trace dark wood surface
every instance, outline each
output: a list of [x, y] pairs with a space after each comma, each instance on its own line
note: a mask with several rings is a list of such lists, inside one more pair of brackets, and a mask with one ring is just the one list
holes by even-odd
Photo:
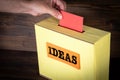
[[[120, 22], [120, 7], [118, 3], [106, 3], [102, 4], [98, 3], [87, 3], [73, 2], [69, 2], [67, 5], [67, 11], [77, 15], [83, 16], [84, 18], [84, 25], [86, 25], [100, 29], [105, 30], [111, 32], [111, 56], [114, 57], [120, 57], [120, 49], [118, 48], [120, 44], [120, 26], [119, 28]], [[37, 17], [34, 17], [30, 15], [22, 14], [16, 14], [4, 13], [0, 13], [0, 49], [18, 50], [25, 51], [36, 51], [36, 43], [35, 39], [34, 24], [42, 20], [47, 17], [49, 17], [49, 15], [45, 15]]]
[[38, 17], [34, 17], [30, 15], [22, 14], [18, 14], [4, 13], [0, 13], [0, 42], [1, 40], [0, 44], [0, 48], [3, 49], [17, 50], [30, 51], [36, 51], [36, 45], [34, 29], [34, 24], [42, 20], [48, 16], [50, 15], [45, 15]]
[[[48, 80], [48, 79], [39, 75], [38, 66], [37, 53], [35, 52], [21, 51], [5, 50], [0, 50], [0, 80]], [[110, 79], [108, 80], [118, 80], [120, 79], [119, 75], [120, 69], [120, 64], [119, 66], [120, 61], [120, 58], [110, 58], [110, 70], [109, 77]], [[64, 70], [63, 71], [64, 73]]]
[[[0, 80], [48, 80], [45, 78], [40, 76], [38, 70], [37, 54], [36, 49], [36, 45], [34, 28], [34, 24], [42, 20], [47, 17], [49, 17], [49, 15], [45, 15], [37, 17], [34, 17], [30, 15], [22, 14], [1, 13], [0, 13]], [[101, 0], [86, 0], [86, 2], [79, 2], [79, 0], [74, 1], [72, 0], [67, 1], [67, 11], [84, 17], [84, 25], [87, 25], [93, 27], [111, 32], [111, 47], [110, 66], [110, 80], [119, 80], [120, 64], [120, 51], [119, 47], [120, 43], [120, 7], [119, 3], [120, 4], [118, 0], [105, 0], [101, 2]]]
[[37, 59], [37, 55], [36, 52], [32, 52], [20, 51], [16, 51], [4, 50], [0, 50], [0, 80], [42, 80], [40, 79], [45, 80], [44, 78], [42, 79], [43, 78], [39, 76], [38, 67]]

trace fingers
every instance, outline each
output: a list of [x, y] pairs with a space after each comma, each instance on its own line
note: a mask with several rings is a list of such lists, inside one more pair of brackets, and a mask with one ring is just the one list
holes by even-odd
[[59, 10], [54, 7], [59, 7], [61, 11], [62, 10], [65, 10], [66, 8], [66, 3], [62, 0], [51, 0], [53, 2], [51, 3], [50, 4], [50, 0], [45, 0], [39, 1], [40, 0], [35, 0], [31, 2], [23, 5], [25, 5], [25, 7], [29, 10], [27, 10], [23, 13], [27, 13], [30, 14], [34, 16], [38, 16], [42, 14], [47, 14], [45, 13], [49, 14], [58, 19], [62, 19], [62, 15], [59, 11]]
[[[47, 10], [49, 10], [48, 13], [53, 16], [57, 18], [58, 19], [62, 19], [62, 14], [58, 11], [61, 10], [65, 10], [66, 8], [66, 3], [62, 0], [52, 0], [52, 6], [54, 6], [49, 9]], [[53, 9], [53, 7], [54, 7], [54, 8]]]
[[65, 10], [66, 8], [66, 3], [62, 0], [53, 0], [53, 3], [56, 5], [53, 7], [59, 7], [61, 10]]
[[66, 3], [62, 0], [57, 0], [57, 4], [59, 5], [60, 9], [65, 10], [66, 10]]
[[62, 14], [57, 10], [53, 8], [49, 8], [51, 9], [48, 9], [48, 14], [52, 15], [53, 16], [58, 19], [62, 19]]

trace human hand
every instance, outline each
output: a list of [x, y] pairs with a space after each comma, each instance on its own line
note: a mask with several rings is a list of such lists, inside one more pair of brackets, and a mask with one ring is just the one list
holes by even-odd
[[64, 1], [62, 0], [32, 0], [26, 3], [23, 3], [26, 9], [27, 10], [23, 13], [33, 14], [31, 15], [37, 16], [42, 14], [46, 14], [47, 13], [59, 19], [63, 18], [62, 17], [61, 13], [59, 12], [58, 8], [62, 10], [65, 10], [66, 9], [66, 5]]
[[5, 12], [20, 13], [25, 13], [30, 14], [34, 16], [38, 16], [42, 14], [49, 14], [53, 16], [58, 19], [61, 19], [62, 17], [61, 13], [59, 12], [58, 8], [62, 10], [65, 10], [66, 8], [66, 3], [62, 0], [0, 0], [0, 11]]

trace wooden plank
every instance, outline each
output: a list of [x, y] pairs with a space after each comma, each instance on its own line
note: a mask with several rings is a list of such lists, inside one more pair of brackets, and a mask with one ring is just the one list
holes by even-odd
[[0, 49], [4, 49], [17, 50], [30, 51], [36, 51], [36, 44], [35, 37], [23, 36], [4, 36], [6, 35], [2, 36], [0, 34]]
[[39, 21], [44, 19], [50, 15], [45, 15], [38, 17], [34, 17], [29, 15], [21, 14], [16, 14], [4, 13], [0, 13], [1, 14], [0, 17], [1, 17], [0, 20], [0, 49], [5, 49], [16, 50], [31, 51], [36, 51], [36, 47], [34, 29], [34, 24]]
[[1, 66], [0, 67], [0, 80], [10, 80], [8, 79], [17, 80], [42, 80], [40, 79], [44, 80], [46, 79], [41, 79], [43, 78], [39, 76], [38, 72], [38, 68], [37, 65], [38, 67], [37, 60], [37, 54], [34, 52], [18, 51], [4, 50], [0, 50], [0, 54], [1, 52], [0, 57], [1, 55], [0, 62]]
[[[0, 50], [0, 65], [1, 63], [0, 68], [0, 80], [50, 80], [46, 78], [39, 75], [38, 62], [37, 57], [37, 53], [35, 52], [18, 51], [13, 50]], [[120, 67], [119, 62], [120, 64], [120, 58], [111, 58], [110, 65], [110, 71], [109, 76], [110, 74], [109, 79], [112, 80], [118, 80], [120, 78], [118, 74], [120, 71]]]
[[[119, 29], [120, 21], [119, 22], [120, 14], [120, 6], [118, 4], [120, 3], [115, 3], [115, 5], [113, 0], [113, 4], [109, 3], [110, 2], [103, 4], [96, 3], [96, 4], [88, 2], [89, 3], [84, 3], [76, 2], [71, 0], [71, 3], [70, 1], [68, 5], [67, 3], [67, 11], [84, 17], [84, 25], [86, 25], [90, 26], [104, 30], [106, 30], [112, 32], [112, 38], [111, 47], [112, 45], [111, 51], [111, 55], [114, 57], [120, 57], [119, 52], [120, 54], [120, 50], [116, 48], [120, 43], [119, 38], [120, 40], [120, 27]], [[1, 13], [0, 14], [0, 48], [2, 49], [23, 50], [32, 51], [36, 51], [35, 46], [34, 48], [35, 44], [34, 24], [47, 17], [49, 17], [49, 15], [45, 15], [37, 17], [34, 17], [30, 15], [20, 14]], [[30, 46], [26, 46], [26, 48], [20, 46], [16, 48], [16, 44], [21, 45], [22, 41], [19, 40], [20, 37], [29, 40], [28, 43], [26, 40], [26, 44], [33, 44], [34, 46], [30, 48], [28, 47]], [[19, 43], [13, 43], [13, 41], [17, 41]], [[5, 44], [9, 42], [9, 45]], [[2, 39], [3, 38], [5, 39]], [[3, 46], [5, 47], [2, 47]]]

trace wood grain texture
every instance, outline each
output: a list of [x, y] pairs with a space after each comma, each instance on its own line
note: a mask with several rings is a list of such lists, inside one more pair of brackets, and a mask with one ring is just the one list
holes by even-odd
[[45, 80], [44, 78], [39, 76], [38, 69], [37, 58], [37, 54], [34, 52], [18, 51], [2, 50], [0, 50], [0, 58], [1, 56], [0, 61], [0, 80]]
[[[10, 49], [8, 50], [0, 50], [0, 80], [48, 80], [47, 78], [40, 76], [39, 75], [38, 70], [38, 66], [36, 49], [34, 31], [34, 24], [39, 21], [45, 18], [46, 17], [48, 17], [48, 15], [46, 16], [34, 17], [29, 15], [21, 14], [20, 14], [0, 13], [0, 49]], [[120, 76], [119, 78], [120, 66], [120, 51], [119, 47], [120, 43], [120, 18], [120, 0], [66, 0], [67, 2], [67, 11], [74, 13], [81, 16], [85, 17], [85, 19], [84, 24], [90, 26], [105, 30], [109, 31], [112, 33], [111, 44], [111, 51], [110, 70], [110, 80], [119, 80]], [[19, 50], [21, 51], [16, 51]]]
[[[120, 44], [120, 26], [119, 28], [120, 22], [120, 9], [119, 2], [110, 0], [111, 1], [105, 0], [107, 2], [100, 2], [100, 0], [88, 0], [88, 2], [82, 1], [84, 2], [79, 2], [79, 0], [74, 1], [70, 0], [71, 1], [67, 1], [67, 11], [84, 17], [84, 25], [91, 26], [100, 29], [104, 30], [109, 31], [112, 33], [111, 44], [111, 57], [120, 57], [120, 49], [118, 49], [118, 48]], [[38, 22], [47, 17], [49, 17], [49, 15], [45, 15], [37, 17], [34, 17], [30, 15], [22, 14], [16, 14], [4, 13], [0, 13], [0, 49], [20, 50], [29, 51], [36, 51], [36, 45], [34, 29], [34, 24]]]
[[[47, 78], [39, 75], [38, 64], [37, 53], [35, 52], [29, 51], [31, 52], [26, 51], [22, 51], [8, 50], [0, 50], [0, 80], [50, 80]], [[119, 80], [120, 78], [118, 72], [119, 74], [120, 68], [119, 70], [120, 66], [119, 64], [120, 60], [119, 58], [111, 58], [110, 61], [111, 59], [110, 63], [110, 67], [109, 80]]]
[[21, 14], [16, 14], [4, 13], [0, 13], [1, 14], [0, 17], [1, 15], [0, 22], [0, 42], [1, 40], [0, 44], [0, 48], [3, 49], [17, 50], [30, 51], [36, 51], [36, 45], [34, 29], [34, 24], [43, 19], [49, 16], [50, 15], [45, 15], [38, 17], [34, 17], [29, 15]]

